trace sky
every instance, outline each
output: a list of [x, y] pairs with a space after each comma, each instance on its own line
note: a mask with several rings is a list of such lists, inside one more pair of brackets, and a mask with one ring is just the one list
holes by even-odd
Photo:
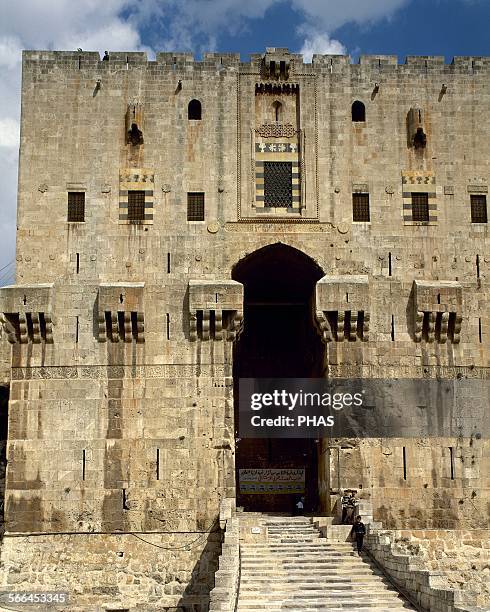
[[0, 0], [0, 286], [13, 282], [15, 265], [15, 230], [20, 98], [21, 50], [26, 49], [47, 49], [111, 51], [144, 50], [151, 60], [157, 50], [192, 51], [198, 57], [205, 51], [239, 52], [246, 61], [250, 53], [264, 52], [265, 47], [288, 47], [292, 52], [302, 52], [309, 62], [313, 53], [346, 53], [356, 62], [360, 54], [396, 54], [402, 62], [406, 55], [444, 55], [449, 63], [454, 55], [490, 55], [490, 0], [75, 0]]

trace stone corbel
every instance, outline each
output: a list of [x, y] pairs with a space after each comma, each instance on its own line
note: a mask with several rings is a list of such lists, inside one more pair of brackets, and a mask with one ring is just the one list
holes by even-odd
[[2, 324], [8, 340], [11, 344], [39, 344], [43, 343], [48, 344], [53, 344], [53, 320], [52, 316], [53, 284], [40, 284], [38, 285], [13, 285], [0, 289], [0, 311], [3, 315]]
[[105, 342], [109, 339], [112, 343], [122, 341], [130, 344], [134, 339], [138, 344], [144, 342], [144, 283], [104, 283], [99, 286], [98, 299], [98, 342]]
[[190, 280], [189, 285], [189, 326], [190, 340], [195, 342], [199, 339], [204, 341], [211, 340], [220, 341], [225, 340], [233, 342], [239, 337], [243, 327], [243, 284], [230, 280], [218, 280], [214, 281], [200, 280]]
[[315, 292], [315, 303], [314, 307], [316, 327], [323, 342], [328, 343], [333, 341], [342, 342], [346, 339], [355, 342], [358, 338], [366, 342], [369, 338], [369, 324], [370, 320], [369, 305], [369, 284], [367, 275], [346, 275], [344, 276], [325, 276], [317, 282]]
[[417, 343], [423, 340], [429, 343], [437, 342], [443, 344], [449, 341], [454, 344], [459, 344], [462, 321], [462, 287], [460, 283], [455, 281], [425, 281], [415, 280], [413, 286], [414, 308], [414, 338]]

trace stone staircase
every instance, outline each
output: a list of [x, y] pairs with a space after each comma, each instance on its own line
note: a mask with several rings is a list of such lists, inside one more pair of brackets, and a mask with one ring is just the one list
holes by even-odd
[[331, 611], [380, 612], [390, 612], [414, 609], [391, 585], [377, 568], [371, 564], [366, 556], [359, 557], [351, 544], [344, 542], [330, 542], [323, 538], [307, 517], [284, 517], [263, 515], [258, 521], [267, 537], [262, 540], [248, 541], [242, 537], [240, 544], [241, 553], [239, 594], [236, 612], [266, 611], [271, 612], [290, 610], [301, 612], [325, 610]]

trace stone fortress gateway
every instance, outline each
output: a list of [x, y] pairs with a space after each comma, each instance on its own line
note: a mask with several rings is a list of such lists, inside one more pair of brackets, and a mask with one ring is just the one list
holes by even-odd
[[[304, 470], [308, 509], [331, 514], [341, 488], [354, 488], [372, 504], [374, 518], [390, 529], [481, 529], [490, 527], [490, 446], [486, 435], [458, 436], [457, 420], [468, 410], [487, 418], [490, 357], [488, 187], [490, 180], [490, 57], [457, 57], [448, 65], [442, 57], [407, 57], [405, 65], [392, 56], [362, 56], [354, 66], [346, 56], [314, 56], [311, 65], [286, 49], [272, 48], [243, 64], [237, 54], [207, 54], [198, 62], [190, 54], [160, 53], [150, 62], [144, 53], [110, 53], [106, 62], [93, 52], [24, 51], [18, 209], [16, 286], [1, 288], [0, 389], [4, 437], [8, 403], [2, 589], [63, 588], [82, 609], [116, 602], [118, 609], [207, 609], [222, 543], [217, 521], [221, 501], [231, 497], [247, 511], [289, 511], [292, 499], [285, 494], [251, 495], [240, 490], [239, 471], [266, 468]], [[315, 377], [473, 380], [471, 406], [447, 406], [441, 396], [435, 410], [440, 419], [456, 411], [453, 437], [289, 441], [240, 439], [235, 423], [239, 377]], [[151, 595], [161, 607], [144, 607]]]

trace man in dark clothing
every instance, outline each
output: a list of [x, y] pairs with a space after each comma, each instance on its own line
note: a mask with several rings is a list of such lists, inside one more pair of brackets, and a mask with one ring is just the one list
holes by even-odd
[[366, 529], [364, 524], [361, 520], [361, 516], [357, 516], [353, 525], [352, 530], [356, 539], [358, 554], [360, 557], [363, 544], [364, 535], [366, 534]]

